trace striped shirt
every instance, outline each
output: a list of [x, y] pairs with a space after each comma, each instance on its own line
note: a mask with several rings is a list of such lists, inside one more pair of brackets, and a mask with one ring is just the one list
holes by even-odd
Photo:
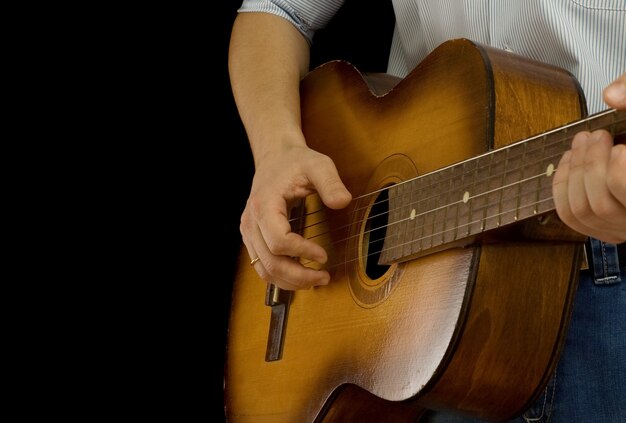
[[[392, 0], [396, 18], [387, 72], [403, 78], [435, 48], [447, 40], [458, 38], [466, 38], [479, 43], [514, 52], [532, 59], [558, 66], [571, 72], [581, 85], [587, 99], [589, 114], [608, 108], [602, 99], [602, 89], [626, 71], [626, 0]], [[326, 26], [345, 0], [244, 0], [239, 12], [255, 11], [271, 13], [287, 19], [312, 43], [315, 31]]]

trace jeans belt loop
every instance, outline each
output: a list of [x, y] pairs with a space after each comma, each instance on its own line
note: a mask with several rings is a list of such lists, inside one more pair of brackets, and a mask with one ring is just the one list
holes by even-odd
[[[590, 272], [591, 270], [596, 285], [606, 285], [621, 282], [626, 275], [625, 263], [620, 263], [618, 253], [618, 245], [607, 243], [593, 238], [589, 238], [586, 245], [586, 253], [589, 264]], [[622, 243], [620, 249], [624, 248]]]

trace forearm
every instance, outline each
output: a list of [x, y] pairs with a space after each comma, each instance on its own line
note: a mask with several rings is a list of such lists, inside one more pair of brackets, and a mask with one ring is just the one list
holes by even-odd
[[283, 148], [285, 144], [304, 141], [301, 132], [299, 85], [301, 78], [308, 72], [310, 52], [308, 42], [293, 25], [280, 17], [264, 13], [239, 13], [233, 26], [229, 54], [229, 67], [232, 89], [239, 113], [247, 133], [256, 164], [265, 155], [278, 148]]

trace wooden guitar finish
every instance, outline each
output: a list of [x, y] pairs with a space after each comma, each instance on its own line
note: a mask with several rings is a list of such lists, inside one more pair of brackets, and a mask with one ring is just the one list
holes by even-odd
[[[330, 62], [312, 71], [301, 83], [303, 128], [310, 147], [331, 156], [355, 201], [342, 211], [324, 210], [315, 196], [306, 199], [304, 213], [293, 218], [304, 219], [303, 234], [324, 244], [331, 258], [327, 265], [333, 277], [330, 285], [292, 293], [284, 330], [281, 357], [266, 362], [271, 310], [265, 305], [266, 285], [256, 274], [243, 248], [234, 283], [225, 368], [225, 408], [228, 422], [388, 422], [416, 421], [424, 409], [444, 409], [488, 420], [502, 421], [520, 414], [537, 398], [552, 374], [563, 344], [582, 257], [583, 237], [566, 229], [555, 216], [549, 190], [552, 162], [555, 167], [568, 142], [559, 142], [559, 153], [548, 158], [544, 180], [537, 182], [536, 203], [530, 210], [519, 204], [525, 197], [507, 198], [507, 190], [499, 194], [499, 204], [473, 202], [474, 188], [464, 188], [469, 174], [481, 181], [476, 188], [492, 189], [493, 179], [479, 179], [484, 162], [473, 163], [474, 170], [458, 174], [448, 167], [585, 117], [584, 100], [576, 80], [565, 71], [464, 40], [452, 40], [441, 45], [388, 93], [376, 96], [355, 67], [340, 61]], [[439, 211], [438, 201], [448, 201], [452, 192], [456, 209], [431, 220], [411, 206], [422, 201]], [[494, 220], [490, 209], [512, 203], [519, 205], [519, 211]], [[414, 185], [400, 183], [429, 175], [424, 193], [412, 192]], [[375, 219], [378, 214], [386, 216], [387, 233], [376, 231]], [[424, 227], [393, 226], [389, 223], [397, 217], [408, 225], [420, 221]], [[471, 220], [449, 232], [447, 225], [465, 216]], [[517, 163], [503, 173], [505, 185], [518, 167]], [[514, 153], [504, 164], [516, 161]]]

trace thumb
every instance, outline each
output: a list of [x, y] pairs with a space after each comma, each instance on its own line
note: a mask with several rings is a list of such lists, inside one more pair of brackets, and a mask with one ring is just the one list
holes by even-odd
[[337, 170], [332, 160], [329, 165], [322, 166], [312, 173], [312, 179], [311, 181], [315, 187], [323, 203], [328, 207], [332, 209], [340, 209], [346, 207], [352, 199], [352, 195], [345, 186], [340, 178]]
[[617, 109], [626, 109], [626, 72], [604, 89], [603, 95], [605, 102], [611, 107]]

